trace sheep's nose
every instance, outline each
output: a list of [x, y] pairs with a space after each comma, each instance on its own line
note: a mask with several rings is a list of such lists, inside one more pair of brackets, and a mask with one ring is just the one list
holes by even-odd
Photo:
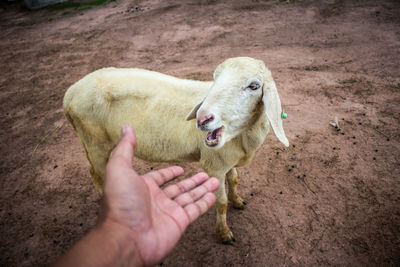
[[203, 117], [197, 120], [197, 124], [199, 128], [203, 128], [206, 124], [214, 120], [214, 116], [212, 115], [208, 115]]

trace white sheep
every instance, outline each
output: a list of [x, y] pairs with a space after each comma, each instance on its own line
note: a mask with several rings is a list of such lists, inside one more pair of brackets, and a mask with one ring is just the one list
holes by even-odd
[[[237, 208], [243, 208], [244, 202], [237, 192], [238, 177], [236, 167], [244, 166], [250, 162], [256, 150], [262, 145], [271, 125], [277, 137], [285, 146], [289, 145], [282, 126], [280, 98], [271, 74], [262, 61], [247, 57], [229, 58], [219, 65], [214, 72], [214, 82], [205, 82], [181, 79], [155, 72], [139, 69], [128, 69], [106, 68], [91, 73], [70, 87], [65, 95], [63, 104], [65, 114], [80, 138], [91, 166], [90, 172], [95, 186], [101, 193], [105, 168], [110, 153], [120, 137], [121, 126], [128, 124], [134, 127], [137, 137], [136, 156], [147, 161], [169, 162], [184, 161], [198, 161], [209, 176], [217, 177], [220, 181], [220, 186], [216, 193], [217, 222], [216, 226], [217, 234], [223, 242], [231, 242], [234, 237], [226, 222], [227, 199]], [[229, 188], [227, 197], [225, 187], [225, 177]]]

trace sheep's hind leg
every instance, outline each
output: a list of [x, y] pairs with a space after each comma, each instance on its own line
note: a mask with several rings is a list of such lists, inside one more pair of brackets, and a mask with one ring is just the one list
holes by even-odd
[[90, 163], [91, 167], [90, 170], [90, 174], [92, 178], [93, 183], [95, 187], [99, 192], [101, 194], [103, 193], [103, 189], [104, 177], [105, 167], [107, 163], [109, 154], [108, 152], [105, 152], [95, 148], [89, 149], [88, 149], [86, 145], [83, 145], [86, 153], [87, 158]]
[[103, 177], [102, 175], [97, 173], [93, 166], [92, 166], [90, 170], [90, 174], [92, 178], [93, 184], [95, 187], [99, 192], [101, 195], [103, 192]]
[[246, 202], [239, 196], [237, 191], [238, 179], [238, 175], [236, 169], [237, 168], [232, 168], [227, 174], [226, 176], [228, 181], [228, 189], [229, 187], [228, 195], [228, 199], [232, 204], [233, 207], [237, 209], [243, 209], [246, 204]]

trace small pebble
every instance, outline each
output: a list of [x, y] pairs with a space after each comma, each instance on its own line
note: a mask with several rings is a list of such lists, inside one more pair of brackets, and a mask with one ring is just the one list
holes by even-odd
[[288, 171], [291, 172], [292, 170], [293, 169], [289, 168]]
[[249, 194], [252, 196], [254, 196], [254, 193]]
[[276, 155], [279, 155], [279, 152], [276, 152]]
[[300, 175], [298, 175], [297, 178], [300, 179]]
[[357, 142], [353, 142], [354, 145], [358, 143]]
[[69, 208], [72, 209], [72, 205], [70, 205]]
[[83, 226], [83, 223], [78, 224], [81, 226]]
[[387, 137], [387, 141], [390, 141], [389, 137], [388, 139]]
[[345, 133], [343, 132], [340, 134], [345, 135]]
[[294, 215], [289, 211], [287, 215], [290, 216]]
[[293, 146], [292, 144], [293, 148], [297, 147], [293, 144]]
[[357, 123], [360, 125], [362, 125], [362, 122]]
[[376, 160], [376, 157], [373, 157], [373, 160]]
[[303, 174], [303, 177], [306, 177], [306, 174]]
[[375, 152], [378, 152], [378, 149], [375, 149]]
[[353, 136], [351, 137], [354, 139], [357, 137]]
[[282, 190], [280, 193], [281, 194], [283, 194]]
[[333, 147], [333, 150], [336, 150], [336, 147]]
[[54, 165], [53, 169], [56, 169], [58, 166], [59, 165]]
[[153, 167], [151, 167], [150, 170], [153, 170]]
[[292, 164], [291, 168], [295, 168], [294, 164], [293, 166]]

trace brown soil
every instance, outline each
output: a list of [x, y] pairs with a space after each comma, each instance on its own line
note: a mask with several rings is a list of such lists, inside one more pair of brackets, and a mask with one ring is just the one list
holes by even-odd
[[[283, 124], [291, 144], [286, 150], [271, 133], [249, 166], [239, 169], [241, 195], [249, 203], [243, 212], [229, 208], [228, 220], [237, 240], [232, 246], [218, 243], [214, 232], [215, 210], [211, 210], [188, 228], [178, 246], [162, 263], [166, 266], [185, 266], [344, 265], [353, 266], [376, 265], [400, 265], [400, 152], [400, 3], [396, 1], [343, 1], [339, 0], [305, 1], [213, 1], [209, 0], [175, 1], [118, 1], [84, 10], [73, 9], [28, 11], [19, 3], [0, 5], [0, 115], [1, 119], [0, 166], [0, 266], [41, 266], [51, 263], [85, 234], [95, 224], [100, 196], [91, 184], [89, 166], [77, 137], [63, 116], [62, 99], [66, 88], [90, 72], [105, 66], [146, 68], [185, 78], [209, 80], [215, 66], [228, 57], [249, 56], [262, 59], [272, 71], [288, 118]], [[141, 173], [167, 165], [135, 160], [135, 168]], [[181, 164], [189, 176], [200, 170], [199, 164]], [[338, 117], [341, 130], [337, 131], [328, 123]]]

